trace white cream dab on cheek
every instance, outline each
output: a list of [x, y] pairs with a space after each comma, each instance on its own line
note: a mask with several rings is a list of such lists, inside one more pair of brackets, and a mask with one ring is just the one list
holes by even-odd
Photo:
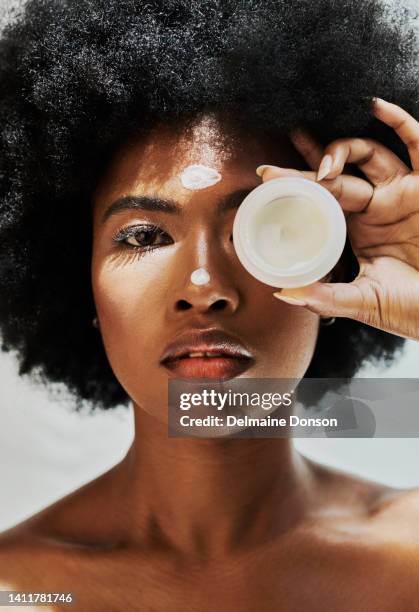
[[207, 284], [210, 280], [210, 276], [208, 272], [203, 268], [200, 268], [196, 270], [191, 274], [191, 282], [196, 285], [203, 285]]
[[328, 221], [319, 209], [308, 197], [301, 196], [295, 197], [284, 197], [280, 199], [281, 206], [277, 205], [278, 200], [272, 202], [263, 208], [256, 219], [253, 236], [256, 250], [263, 259], [270, 264], [280, 268], [292, 269], [308, 262], [317, 256], [325, 246], [329, 238], [330, 227]]
[[192, 190], [197, 190], [209, 187], [219, 182], [222, 178], [221, 174], [215, 169], [199, 164], [191, 165], [184, 169], [180, 177], [181, 182], [184, 188]]

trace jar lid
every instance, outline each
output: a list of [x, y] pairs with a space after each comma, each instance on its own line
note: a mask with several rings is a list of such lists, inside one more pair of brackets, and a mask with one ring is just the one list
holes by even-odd
[[[290, 288], [308, 285], [326, 276], [339, 260], [345, 245], [347, 228], [344, 214], [339, 203], [329, 191], [317, 183], [302, 177], [284, 177], [267, 181], [251, 191], [241, 204], [235, 216], [233, 228], [233, 242], [238, 258], [247, 271], [260, 281], [277, 288]], [[284, 239], [281, 238], [281, 225], [274, 221], [284, 214], [288, 215], [288, 225], [293, 226]]]

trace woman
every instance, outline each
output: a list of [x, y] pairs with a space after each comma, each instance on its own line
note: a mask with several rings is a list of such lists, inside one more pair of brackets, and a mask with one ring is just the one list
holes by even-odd
[[[288, 439], [186, 439], [167, 436], [167, 381], [172, 378], [352, 376], [367, 358], [390, 358], [406, 337], [419, 340], [419, 158], [414, 36], [402, 19], [393, 18], [377, 1], [249, 1], [157, 2], [32, 0], [2, 37], [0, 62], [1, 214], [0, 315], [4, 348], [18, 350], [21, 374], [32, 372], [43, 382], [65, 381], [79, 407], [87, 399], [101, 410], [132, 401], [135, 414], [135, 439], [125, 458], [107, 473], [0, 536], [0, 577], [2, 590], [74, 593], [76, 610], [258, 610], [413, 610], [418, 607], [418, 491], [402, 492], [319, 466], [297, 455]], [[347, 217], [350, 241], [331, 278], [298, 290], [275, 291], [250, 276], [238, 262], [230, 236], [235, 213], [245, 195], [262, 181], [295, 173], [318, 181], [337, 197]], [[218, 181], [199, 189], [181, 178], [197, 163], [217, 172]], [[206, 283], [194, 283], [191, 275], [204, 268]], [[241, 359], [226, 355], [225, 345], [234, 347]]]

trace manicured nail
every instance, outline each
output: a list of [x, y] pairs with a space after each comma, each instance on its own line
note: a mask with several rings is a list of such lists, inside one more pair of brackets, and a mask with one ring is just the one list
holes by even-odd
[[333, 163], [333, 159], [331, 155], [327, 154], [323, 158], [318, 169], [317, 176], [317, 181], [320, 181], [324, 179], [330, 172], [332, 168]]
[[373, 99], [373, 106], [372, 110], [375, 112], [378, 112], [383, 109], [383, 106], [385, 109], [385, 105], [388, 105], [389, 103], [381, 98], [375, 97]]
[[308, 304], [305, 301], [294, 298], [289, 296], [284, 296], [280, 294], [282, 293], [273, 293], [274, 297], [292, 305], [297, 305], [304, 306]]
[[377, 97], [374, 97], [373, 100], [374, 104], [376, 104], [385, 103], [386, 101], [381, 98]]
[[276, 166], [264, 164], [266, 165], [261, 165], [257, 167], [256, 172], [257, 175], [261, 177], [266, 169], [271, 168], [277, 168], [275, 167]]

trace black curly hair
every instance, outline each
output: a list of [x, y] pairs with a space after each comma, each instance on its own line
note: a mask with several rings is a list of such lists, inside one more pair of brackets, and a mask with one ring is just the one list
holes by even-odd
[[[398, 103], [413, 115], [417, 115], [418, 99], [415, 34], [404, 11], [396, 16], [378, 0], [147, 0], [28, 0], [5, 29], [0, 40], [0, 321], [3, 351], [15, 350], [19, 360], [19, 375], [31, 374], [44, 383], [61, 382], [68, 387], [78, 408], [87, 400], [104, 409], [128, 403], [128, 396], [111, 371], [99, 333], [91, 326], [95, 311], [90, 274], [92, 232], [91, 196], [114, 151], [134, 134], [147, 132], [158, 122], [186, 123], [203, 111], [218, 111], [242, 132], [280, 137], [300, 125], [325, 144], [340, 136], [365, 135], [380, 140], [409, 163], [406, 149], [389, 128], [375, 120], [370, 110], [373, 95]], [[315, 353], [306, 376], [352, 377], [367, 358], [390, 360], [404, 340], [349, 319], [338, 318], [334, 326], [321, 328]], [[359, 269], [348, 244], [344, 255], [347, 281], [355, 277]]]

